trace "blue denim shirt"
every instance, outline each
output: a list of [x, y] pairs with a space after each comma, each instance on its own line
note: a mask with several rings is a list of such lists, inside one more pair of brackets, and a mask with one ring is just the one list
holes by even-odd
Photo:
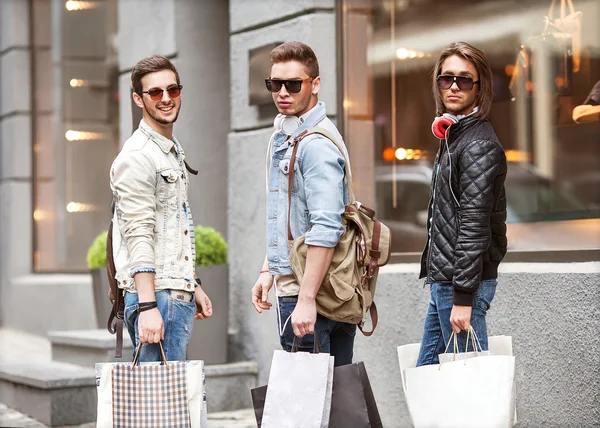
[[[348, 201], [348, 195], [344, 172], [345, 158], [334, 143], [320, 134], [312, 134], [302, 140], [298, 149], [294, 168], [295, 174], [292, 191], [290, 225], [293, 239], [305, 235], [305, 241], [308, 245], [335, 248], [344, 230], [341, 220], [341, 216]], [[288, 143], [305, 130], [316, 127], [324, 128], [337, 137], [339, 143], [343, 145], [343, 139], [334, 124], [327, 117], [324, 103], [320, 102], [288, 140], [284, 134], [275, 134], [268, 174], [267, 213], [267, 255], [269, 271], [273, 275], [288, 275], [292, 273], [289, 262], [288, 232], [287, 228], [289, 164], [293, 148]]]

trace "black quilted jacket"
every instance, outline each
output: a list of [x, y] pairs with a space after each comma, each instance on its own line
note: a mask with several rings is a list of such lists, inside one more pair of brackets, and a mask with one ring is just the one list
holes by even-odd
[[430, 236], [422, 254], [420, 278], [426, 277], [426, 283], [448, 283], [454, 286], [453, 304], [472, 307], [472, 295], [478, 288], [481, 281], [496, 278], [498, 266], [507, 251], [506, 226], [506, 201], [504, 185], [507, 169], [505, 153], [490, 123], [473, 117], [466, 117], [451, 127], [448, 139], [449, 154], [443, 139], [435, 160], [430, 195], [428, 229]]

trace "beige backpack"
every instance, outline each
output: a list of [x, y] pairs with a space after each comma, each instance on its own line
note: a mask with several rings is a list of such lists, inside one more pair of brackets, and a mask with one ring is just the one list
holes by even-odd
[[[348, 189], [349, 203], [341, 217], [344, 231], [339, 242], [336, 246], [332, 262], [316, 297], [317, 312], [329, 319], [358, 325], [364, 335], [370, 336], [376, 328], [378, 318], [374, 298], [379, 267], [389, 263], [391, 251], [391, 234], [389, 228], [375, 219], [375, 212], [358, 202], [355, 198], [349, 162], [341, 146], [327, 130], [320, 128], [312, 128], [301, 133], [292, 141], [293, 147], [289, 168], [289, 189], [292, 188], [294, 177], [294, 164], [299, 144], [302, 139], [311, 134], [321, 134], [333, 142], [345, 158], [345, 173]], [[291, 192], [288, 192], [288, 237], [290, 248], [290, 264], [298, 283], [302, 283], [308, 249], [304, 235], [294, 240], [290, 231]], [[368, 311], [372, 319], [372, 328], [369, 332], [362, 330]]]

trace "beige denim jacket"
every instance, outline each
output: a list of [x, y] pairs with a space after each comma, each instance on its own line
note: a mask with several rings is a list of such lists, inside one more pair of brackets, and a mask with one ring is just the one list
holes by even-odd
[[188, 199], [188, 176], [184, 163], [184, 153], [176, 139], [170, 140], [154, 131], [142, 120], [138, 128], [126, 142], [112, 165], [110, 173], [110, 185], [114, 196], [115, 208], [113, 220], [113, 253], [116, 269], [116, 279], [121, 289], [136, 292], [133, 276], [140, 272], [151, 272], [155, 274], [155, 289], [194, 290], [194, 267], [195, 249], [193, 245], [193, 224]]

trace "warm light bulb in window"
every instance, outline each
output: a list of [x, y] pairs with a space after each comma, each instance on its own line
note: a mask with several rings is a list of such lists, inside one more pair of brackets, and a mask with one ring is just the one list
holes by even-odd
[[395, 153], [396, 159], [401, 160], [403, 160], [407, 158], [407, 150], [403, 148], [398, 148]]
[[396, 55], [398, 59], [403, 60], [409, 57], [409, 52], [407, 49], [403, 48], [399, 48], [396, 52]]
[[75, 202], [69, 202], [66, 207], [66, 210], [71, 213], [87, 212], [94, 211], [98, 209], [98, 206], [90, 204]]
[[68, 0], [65, 4], [65, 8], [69, 11], [74, 11], [89, 10], [94, 9], [98, 6], [97, 2], [93, 1]]
[[92, 132], [72, 130], [67, 130], [65, 134], [65, 138], [69, 141], [81, 141], [96, 140], [100, 140], [106, 138], [105, 134], [97, 132]]
[[70, 80], [70, 86], [74, 88], [77, 87], [89, 86], [89, 80], [77, 79], [74, 78]]

